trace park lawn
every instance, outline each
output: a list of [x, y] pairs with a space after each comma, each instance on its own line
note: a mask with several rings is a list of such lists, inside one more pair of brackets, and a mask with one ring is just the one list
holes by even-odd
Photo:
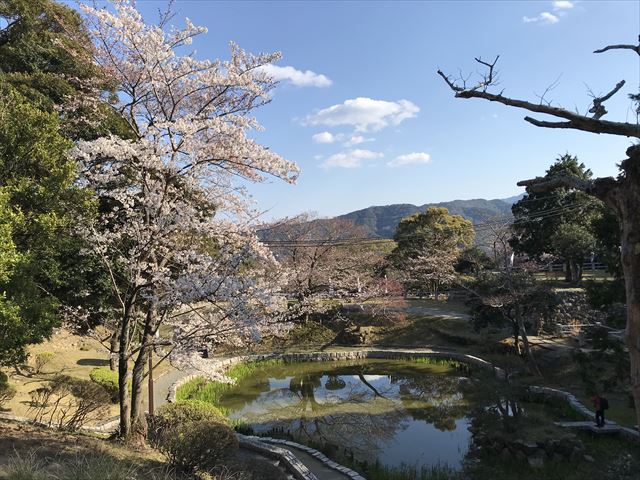
[[[51, 338], [40, 344], [30, 346], [28, 350], [29, 356], [28, 363], [20, 367], [18, 371], [7, 369], [3, 370], [9, 377], [9, 383], [16, 388], [16, 396], [3, 407], [3, 412], [22, 417], [31, 417], [33, 413], [30, 408], [31, 402], [30, 392], [45, 385], [59, 373], [81, 379], [90, 380], [89, 373], [96, 367], [108, 367], [109, 363], [108, 350], [96, 340], [87, 336], [76, 335], [64, 329], [60, 329], [53, 334]], [[36, 356], [41, 353], [52, 353], [53, 357], [41, 370], [38, 374], [33, 372]], [[171, 369], [169, 362], [164, 361], [153, 371], [156, 378]], [[118, 416], [118, 404], [109, 406], [108, 414], [104, 419]], [[146, 392], [147, 383], [143, 385]]]

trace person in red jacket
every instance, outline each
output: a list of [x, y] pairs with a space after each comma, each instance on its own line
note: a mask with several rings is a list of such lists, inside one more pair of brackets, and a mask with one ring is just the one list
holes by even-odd
[[604, 409], [608, 408], [608, 404], [607, 400], [602, 397], [598, 394], [597, 394], [592, 397], [592, 401], [595, 409], [595, 422], [598, 427], [603, 427], [605, 424]]

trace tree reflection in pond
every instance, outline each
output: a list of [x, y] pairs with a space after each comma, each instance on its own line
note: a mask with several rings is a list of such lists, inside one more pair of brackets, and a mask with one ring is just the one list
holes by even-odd
[[377, 459], [384, 464], [394, 467], [403, 463], [418, 466], [439, 463], [447, 463], [454, 467], [458, 466], [467, 449], [470, 438], [467, 415], [469, 407], [456, 372], [445, 367], [420, 364], [406, 361], [368, 360], [359, 362], [303, 363], [267, 367], [242, 380], [221, 398], [221, 404], [231, 412], [231, 418], [240, 419], [252, 426], [257, 433], [279, 430], [287, 432], [296, 440], [302, 443], [334, 447], [337, 452], [350, 451], [357, 460], [371, 462]]

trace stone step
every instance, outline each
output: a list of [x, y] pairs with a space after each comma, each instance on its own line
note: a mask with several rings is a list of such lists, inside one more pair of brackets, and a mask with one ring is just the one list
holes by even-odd
[[571, 428], [575, 429], [588, 430], [594, 433], [599, 434], [613, 434], [620, 433], [621, 429], [617, 423], [613, 422], [607, 422], [603, 427], [599, 427], [592, 421], [579, 421], [575, 422], [554, 422], [554, 424], [564, 428]]

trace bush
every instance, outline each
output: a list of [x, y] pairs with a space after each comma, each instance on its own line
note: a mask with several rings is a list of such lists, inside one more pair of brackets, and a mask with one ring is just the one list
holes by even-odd
[[16, 390], [13, 386], [6, 383], [0, 383], [0, 408], [1, 408], [16, 395]]
[[35, 354], [34, 368], [33, 370], [35, 374], [40, 374], [45, 366], [50, 363], [55, 356], [55, 354], [51, 352], [43, 352]]
[[0, 385], [8, 383], [8, 377], [4, 372], [0, 371]]
[[214, 467], [223, 460], [231, 456], [238, 448], [238, 443], [234, 431], [225, 423], [214, 420], [199, 420], [201, 421], [178, 423], [161, 431], [157, 442], [159, 450], [164, 453], [172, 464], [185, 470], [192, 471], [197, 469], [208, 470]]
[[198, 400], [187, 400], [174, 403], [167, 403], [158, 408], [150, 424], [152, 427], [150, 440], [156, 443], [164, 431], [172, 429], [174, 426], [207, 420], [215, 421], [223, 424], [228, 425], [228, 421], [217, 407], [211, 404]]
[[30, 392], [32, 398], [31, 409], [34, 413], [34, 421], [39, 422], [44, 422], [50, 425], [54, 425], [61, 429], [74, 431], [80, 428], [89, 420], [101, 417], [107, 410], [109, 399], [107, 394], [103, 388], [89, 381], [64, 375], [57, 375], [48, 385], [36, 389]]
[[[90, 379], [97, 384], [103, 387], [107, 392], [111, 399], [111, 403], [118, 403], [119, 399], [119, 393], [118, 372], [110, 370], [108, 367], [96, 367], [90, 371]], [[131, 390], [131, 382], [127, 381], [128, 387]]]

